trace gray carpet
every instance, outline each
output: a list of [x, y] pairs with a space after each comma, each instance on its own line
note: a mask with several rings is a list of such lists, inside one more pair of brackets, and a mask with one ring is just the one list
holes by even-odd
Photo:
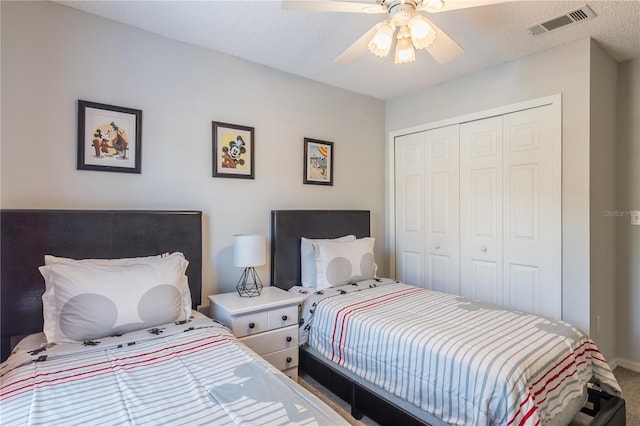
[[618, 367], [613, 371], [622, 389], [622, 396], [625, 400], [626, 406], [627, 426], [640, 426], [640, 373], [625, 369], [621, 367]]
[[[613, 371], [621, 387], [626, 404], [627, 426], [640, 426], [640, 373], [635, 372], [619, 367]], [[329, 391], [312, 378], [302, 373], [299, 378], [299, 383], [321, 399], [348, 421], [351, 425], [360, 426], [378, 426], [377, 423], [365, 416], [360, 420], [354, 419], [350, 414], [350, 408], [348, 404]], [[588, 424], [587, 416], [577, 418], [571, 425], [584, 425]]]

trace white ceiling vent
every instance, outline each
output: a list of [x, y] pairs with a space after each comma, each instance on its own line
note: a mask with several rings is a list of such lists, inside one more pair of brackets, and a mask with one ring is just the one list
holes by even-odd
[[546, 33], [571, 25], [589, 20], [594, 18], [597, 16], [593, 10], [587, 5], [584, 5], [576, 9], [538, 24], [527, 29], [534, 36]]

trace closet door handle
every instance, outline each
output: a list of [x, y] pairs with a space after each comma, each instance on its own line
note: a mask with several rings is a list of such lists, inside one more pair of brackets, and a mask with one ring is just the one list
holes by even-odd
[[481, 249], [481, 253], [482, 251], [483, 253], [487, 251], [487, 248], [486, 247], [482, 247]]
[[439, 249], [440, 247], [440, 245], [439, 244], [435, 244], [435, 249]]

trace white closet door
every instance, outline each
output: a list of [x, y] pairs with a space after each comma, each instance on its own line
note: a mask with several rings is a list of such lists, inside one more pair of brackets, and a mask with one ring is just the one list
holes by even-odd
[[502, 116], [460, 124], [460, 295], [492, 303], [503, 304], [502, 255], [502, 162]]
[[425, 239], [425, 263], [426, 287], [435, 290], [459, 295], [459, 125], [455, 125], [432, 130], [425, 132], [425, 207], [424, 211], [426, 232]]
[[396, 243], [396, 277], [407, 283], [423, 287], [455, 294], [459, 293], [459, 125], [446, 127], [399, 137], [395, 139]]
[[559, 163], [561, 149], [559, 133], [556, 129], [553, 110], [550, 105], [503, 115], [504, 225], [504, 253], [503, 257], [504, 303], [508, 307], [555, 318], [561, 318], [561, 210], [560, 190], [561, 182]]
[[424, 240], [425, 236], [424, 217], [424, 187], [425, 177], [424, 132], [395, 137], [395, 224], [396, 246], [396, 279], [409, 284], [424, 287], [425, 283], [424, 262]]

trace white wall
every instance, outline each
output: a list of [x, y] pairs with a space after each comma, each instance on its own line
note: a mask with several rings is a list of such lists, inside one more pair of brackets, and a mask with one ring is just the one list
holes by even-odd
[[617, 226], [617, 281], [618, 287], [616, 308], [618, 329], [617, 336], [617, 349], [620, 365], [640, 371], [640, 226], [632, 226], [626, 213], [630, 210], [640, 210], [640, 58], [619, 64], [618, 74], [617, 137], [618, 141], [616, 209], [623, 212], [623, 216], [615, 218]]
[[[208, 305], [207, 294], [233, 290], [242, 270], [232, 265], [232, 234], [257, 232], [269, 235], [270, 209], [317, 208], [371, 209], [372, 213], [372, 233], [382, 244], [384, 231], [384, 102], [165, 38], [49, 2], [2, 2], [2, 59], [1, 208], [136, 209], [191, 209], [204, 211], [203, 302]], [[142, 146], [142, 175], [76, 170], [77, 99], [143, 109]], [[256, 127], [256, 180], [212, 178], [212, 120]], [[302, 184], [304, 136], [335, 142], [334, 187]], [[375, 254], [384, 275], [387, 263], [380, 243]], [[257, 270], [266, 284], [269, 280], [269, 265]]]
[[[590, 333], [608, 359], [640, 370], [640, 254], [639, 227], [630, 227], [629, 218], [616, 220], [604, 215], [604, 209], [640, 209], [639, 146], [639, 111], [640, 107], [638, 61], [622, 64], [620, 82], [616, 83], [617, 64], [593, 41], [585, 39], [539, 53], [447, 83], [388, 101], [386, 107], [386, 130], [390, 132], [525, 101], [557, 93], [562, 93], [563, 137], [563, 184], [563, 318]], [[615, 154], [620, 132], [616, 127], [625, 131], [616, 159]], [[600, 332], [597, 326], [596, 318], [600, 317]], [[618, 237], [614, 238], [616, 227]]]
[[[386, 131], [391, 132], [558, 93], [562, 94], [563, 134], [563, 206], [563, 318], [590, 333], [609, 361], [640, 371], [640, 226], [630, 226], [629, 210], [640, 210], [640, 79], [640, 58], [617, 65], [593, 40], [585, 39], [539, 53], [450, 82], [388, 101], [386, 105]], [[622, 212], [623, 217], [608, 216], [606, 211]]]
[[551, 95], [561, 93], [563, 122], [562, 138], [563, 198], [563, 318], [588, 332], [590, 328], [590, 306], [589, 269], [585, 267], [589, 262], [590, 255], [589, 246], [589, 92], [590, 40], [585, 39], [542, 52], [412, 94], [390, 100], [386, 105], [386, 128], [388, 132], [427, 123]]

